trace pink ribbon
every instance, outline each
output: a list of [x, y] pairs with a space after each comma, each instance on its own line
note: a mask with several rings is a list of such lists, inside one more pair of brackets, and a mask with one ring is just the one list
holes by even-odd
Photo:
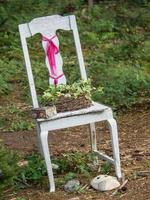
[[60, 76], [55, 77], [49, 74], [49, 75], [53, 80], [54, 78], [54, 85], [57, 86], [58, 84], [58, 79], [62, 77], [64, 74], [63, 73], [59, 75]]
[[51, 74], [48, 75], [53, 79], [54, 79], [54, 84], [57, 85], [58, 83], [58, 79], [62, 77], [63, 76], [63, 72], [61, 75], [57, 76], [57, 72], [56, 67], [57, 69], [56, 65], [55, 54], [57, 54], [59, 51], [58, 47], [54, 44], [53, 39], [54, 38], [57, 36], [55, 35], [51, 38], [50, 39], [44, 36], [42, 36], [42, 40], [47, 42], [46, 54], [48, 58], [49, 64], [51, 70]]

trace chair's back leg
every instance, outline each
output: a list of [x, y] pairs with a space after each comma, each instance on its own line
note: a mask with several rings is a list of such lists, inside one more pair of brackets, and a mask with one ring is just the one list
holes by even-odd
[[[97, 151], [97, 143], [96, 130], [95, 123], [91, 123], [90, 126], [90, 133], [91, 147], [92, 152]], [[99, 163], [98, 156], [99, 155], [96, 155], [94, 160], [93, 164], [96, 165]]]
[[112, 118], [113, 119], [109, 119], [107, 120], [109, 127], [111, 138], [112, 147], [113, 151], [113, 155], [115, 167], [116, 175], [119, 178], [117, 179], [121, 179], [122, 178], [121, 169], [120, 162], [119, 147], [118, 136], [117, 125], [116, 120]]
[[37, 138], [38, 146], [38, 150], [42, 157], [45, 156], [43, 154], [43, 150], [40, 136], [40, 131], [41, 131], [39, 126], [37, 122], [36, 121], [37, 133]]
[[91, 147], [92, 151], [96, 151], [95, 150], [97, 151], [97, 145], [96, 132], [95, 123], [91, 123], [90, 126], [90, 135], [91, 143]]

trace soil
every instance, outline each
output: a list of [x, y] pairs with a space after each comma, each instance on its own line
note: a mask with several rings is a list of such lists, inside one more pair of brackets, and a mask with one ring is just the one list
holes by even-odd
[[[149, 106], [143, 107], [138, 107], [126, 113], [121, 113], [117, 116], [117, 120], [119, 132], [119, 138], [121, 159], [122, 171], [124, 175], [124, 179], [128, 181], [125, 186], [119, 191], [114, 195], [113, 192], [115, 191], [105, 192], [98, 192], [90, 188], [86, 189], [83, 193], [79, 194], [75, 193], [71, 194], [66, 193], [63, 189], [56, 188], [56, 193], [48, 193], [48, 185], [44, 186], [36, 186], [29, 188], [20, 190], [15, 193], [10, 192], [9, 190], [5, 192], [5, 199], [10, 200], [17, 200], [16, 196], [17, 197], [21, 197], [27, 200], [97, 200], [103, 200], [105, 199], [110, 200], [114, 199], [131, 200], [150, 200], [150, 111]], [[51, 154], [58, 155], [69, 152], [90, 152], [89, 126], [81, 126], [79, 127], [66, 129], [49, 133], [49, 143]], [[37, 150], [36, 133], [35, 129], [34, 131], [14, 132], [0, 132], [0, 139], [4, 145], [23, 154], [27, 154]], [[97, 130], [99, 147], [111, 156], [111, 151], [109, 134], [108, 129], [106, 124], [102, 123], [96, 123]]]

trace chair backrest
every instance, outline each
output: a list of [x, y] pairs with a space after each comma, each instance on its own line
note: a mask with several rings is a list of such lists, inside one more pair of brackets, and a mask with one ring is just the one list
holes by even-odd
[[[36, 92], [33, 75], [31, 65], [28, 49], [26, 39], [27, 38], [31, 37], [38, 33], [39, 33], [46, 38], [50, 39], [50, 38], [55, 36], [58, 29], [67, 30], [72, 30], [74, 38], [77, 56], [80, 69], [81, 77], [81, 78], [85, 80], [87, 79], [82, 52], [80, 42], [77, 26], [75, 16], [73, 15], [68, 16], [52, 15], [54, 16], [49, 16], [37, 18], [33, 19], [31, 22], [19, 25], [19, 29], [21, 40], [22, 47], [24, 56], [26, 69], [29, 82], [30, 90], [32, 99], [33, 107], [35, 108], [39, 108]], [[56, 55], [56, 62], [62, 65], [62, 59], [60, 54], [59, 53], [57, 57]], [[52, 43], [58, 47], [59, 43], [57, 36], [56, 35], [55, 41]], [[44, 41], [43, 39], [43, 46], [44, 50], [46, 50]], [[62, 79], [62, 83], [65, 83], [65, 79], [66, 78]], [[48, 65], [48, 57], [46, 60], [46, 64]]]

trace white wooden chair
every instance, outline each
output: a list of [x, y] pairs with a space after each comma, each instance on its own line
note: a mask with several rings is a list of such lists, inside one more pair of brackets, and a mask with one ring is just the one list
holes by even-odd
[[[118, 134], [116, 121], [113, 117], [111, 108], [104, 105], [93, 102], [93, 106], [88, 108], [70, 112], [59, 113], [49, 119], [36, 119], [38, 137], [40, 148], [41, 146], [41, 151], [45, 159], [48, 175], [50, 187], [50, 192], [55, 191], [55, 186], [53, 174], [51, 161], [49, 152], [48, 141], [48, 131], [77, 126], [81, 125], [90, 124], [91, 136], [91, 141], [92, 151], [98, 154], [99, 157], [103, 159], [108, 161], [114, 165], [115, 169], [116, 175], [119, 179], [123, 176], [121, 174], [120, 161], [118, 139]], [[33, 19], [31, 22], [19, 25], [19, 29], [24, 56], [25, 62], [29, 83], [32, 100], [33, 108], [37, 108], [39, 107], [37, 99], [36, 91], [34, 82], [30, 60], [28, 50], [26, 39], [33, 36], [37, 33], [41, 34], [49, 39], [55, 35], [58, 29], [68, 30], [72, 31], [74, 38], [77, 56], [81, 74], [81, 78], [86, 80], [87, 79], [81, 47], [78, 32], [75, 16], [74, 15], [66, 16], [52, 15], [54, 16], [49, 16], [37, 18]], [[95, 122], [103, 121], [105, 120], [108, 122], [111, 138], [113, 154], [113, 158], [110, 157], [99, 151], [98, 152], [96, 138]], [[62, 72], [62, 59], [59, 53], [55, 57], [57, 66], [59, 64], [58, 72]], [[67, 82], [64, 75], [57, 80], [58, 84]], [[59, 42], [57, 36], [54, 40], [55, 46], [56, 44], [58, 48]], [[50, 84], [54, 84], [54, 78], [49, 76]], [[45, 50], [45, 39], [42, 43]], [[46, 62], [47, 66], [49, 65], [47, 57]], [[49, 72], [52, 73], [52, 72], [49, 68]]]

